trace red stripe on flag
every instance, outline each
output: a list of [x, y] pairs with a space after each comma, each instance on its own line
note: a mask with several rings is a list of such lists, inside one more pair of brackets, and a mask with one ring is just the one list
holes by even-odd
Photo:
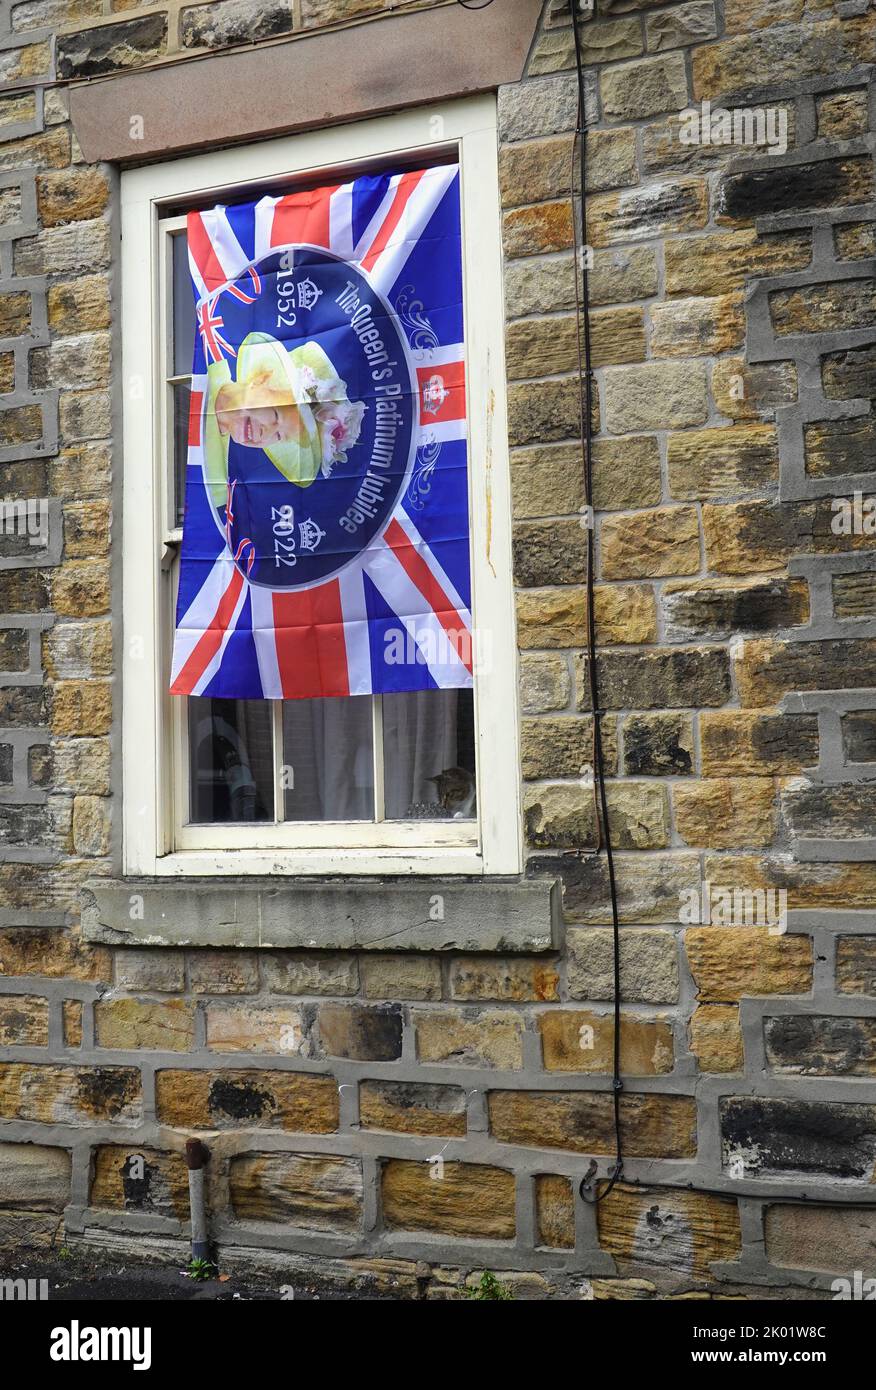
[[363, 270], [370, 271], [377, 259], [386, 248], [393, 233], [396, 229], [408, 202], [415, 189], [426, 172], [421, 170], [408, 172], [401, 177], [393, 201], [376, 237], [367, 253], [360, 262]]
[[[464, 362], [460, 361], [430, 367], [417, 367], [417, 373], [423, 419], [437, 422], [464, 419], [466, 406], [465, 385], [465, 369]], [[436, 386], [447, 393], [442, 403], [435, 409], [437, 399], [434, 392], [427, 390], [424, 395], [424, 388], [433, 378], [437, 378]]]
[[349, 683], [342, 607], [338, 580], [333, 580], [315, 588], [295, 593], [273, 593], [273, 608], [275, 637], [283, 698], [307, 698], [349, 695]]
[[171, 694], [191, 694], [221, 646], [224, 635], [233, 617], [244, 581], [240, 572], [235, 569], [227, 586], [219, 601], [214, 615], [171, 687]]
[[191, 391], [190, 396], [188, 440], [189, 447], [199, 447], [201, 443], [201, 415], [204, 392]]
[[390, 546], [409, 578], [421, 593], [439, 620], [460, 660], [471, 673], [472, 667], [471, 635], [453, 603], [446, 594], [425, 560], [412, 543], [397, 520], [393, 519], [385, 531], [385, 540]]
[[217, 255], [204, 223], [202, 215], [197, 212], [190, 212], [187, 217], [187, 235], [189, 251], [210, 294], [227, 281], [228, 277]]
[[303, 191], [282, 198], [275, 204], [271, 230], [270, 246], [306, 243], [328, 248], [330, 237], [330, 198], [340, 185], [320, 189]]

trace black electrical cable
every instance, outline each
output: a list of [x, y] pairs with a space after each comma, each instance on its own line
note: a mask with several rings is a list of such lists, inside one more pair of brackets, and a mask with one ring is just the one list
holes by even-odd
[[[612, 918], [614, 1003], [613, 1072], [612, 1083], [616, 1162], [609, 1170], [609, 1181], [598, 1195], [590, 1196], [598, 1169], [594, 1159], [578, 1185], [581, 1198], [593, 1205], [605, 1199], [624, 1175], [619, 1101], [623, 1090], [620, 1063], [620, 931], [616, 881], [607, 802], [597, 672], [594, 603], [594, 551], [592, 465], [592, 423], [593, 381], [590, 325], [585, 188], [587, 127], [584, 71], [578, 13], [575, 0], [570, 0], [578, 91], [578, 108], [570, 184], [575, 258], [575, 290], [579, 380], [583, 389], [579, 393], [586, 524], [588, 528], [586, 587], [586, 609], [588, 677], [593, 723], [594, 777], [601, 828], [600, 848], [605, 849]], [[834, 1207], [851, 1205], [870, 1207], [876, 1204], [859, 1191], [840, 1201], [826, 1197], [810, 1198], [806, 1193], [764, 1194], [759, 1188], [744, 1194], [736, 1184], [733, 1188], [710, 1187], [692, 1182], [647, 1181], [635, 1178], [627, 1180], [636, 1188], [699, 1192], [725, 1198], [748, 1195], [769, 1202], [804, 1202], [813, 1206]], [[578, 157], [580, 228], [580, 244], [575, 216], [575, 153]], [[493, 0], [474, 5], [467, 0], [456, 0], [464, 9], [485, 9]]]
[[[602, 710], [599, 706], [594, 613], [594, 544], [592, 474], [592, 419], [593, 379], [589, 308], [588, 253], [585, 191], [587, 122], [585, 84], [577, 0], [570, 0], [578, 87], [578, 112], [575, 143], [578, 156], [580, 227], [580, 244], [575, 216], [575, 147], [572, 158], [571, 200], [573, 212], [573, 233], [576, 264], [575, 283], [579, 377], [582, 381], [581, 438], [588, 540], [586, 585], [587, 652], [594, 739], [594, 774], [600, 810], [602, 842], [606, 857], [612, 918], [614, 957], [614, 1007], [613, 1088], [616, 1159], [605, 1188], [596, 1196], [590, 1196], [598, 1165], [593, 1161], [578, 1187], [581, 1197], [592, 1204], [602, 1201], [624, 1175], [620, 1117], [620, 1098], [623, 1087], [620, 1064], [620, 934], [616, 882], [606, 793], [604, 756], [601, 732]], [[762, 1196], [757, 1190], [744, 1194], [735, 1189], [712, 1188], [692, 1182], [678, 1183], [660, 1180], [651, 1186], [731, 1197], [738, 1195]], [[849, 1204], [827, 1198], [809, 1198], [805, 1193], [765, 1198], [769, 1201], [807, 1201], [816, 1206], [841, 1206]], [[876, 1204], [861, 1193], [855, 1195], [855, 1205], [871, 1207]], [[649, 1186], [636, 1179], [634, 1186]], [[581, 265], [578, 274], [579, 250]]]
[[[620, 931], [616, 880], [606, 790], [605, 765], [598, 686], [594, 604], [594, 521], [592, 477], [592, 426], [593, 378], [589, 303], [588, 256], [585, 190], [587, 129], [585, 83], [577, 0], [570, 0], [578, 87], [578, 111], [573, 152], [570, 197], [572, 203], [574, 236], [576, 317], [579, 380], [584, 388], [579, 394], [585, 508], [584, 521], [587, 528], [586, 611], [586, 639], [588, 675], [593, 726], [594, 777], [598, 801], [598, 818], [601, 826], [600, 843], [605, 852], [612, 920], [614, 1017], [612, 1094], [615, 1141], [615, 1162], [607, 1184], [597, 1196], [589, 1196], [596, 1169], [595, 1162], [578, 1186], [581, 1197], [592, 1204], [605, 1199], [623, 1175], [620, 1099], [623, 1088], [620, 1060], [621, 993], [620, 988]], [[575, 147], [578, 153], [579, 172], [580, 246], [575, 215]]]

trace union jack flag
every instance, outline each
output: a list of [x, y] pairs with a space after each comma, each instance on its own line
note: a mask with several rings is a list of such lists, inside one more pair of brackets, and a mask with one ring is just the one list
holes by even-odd
[[349, 182], [188, 214], [187, 233], [196, 322], [186, 479], [186, 505], [171, 686], [173, 694], [276, 699], [338, 696], [472, 685], [471, 605], [465, 371], [458, 165], [365, 176]]

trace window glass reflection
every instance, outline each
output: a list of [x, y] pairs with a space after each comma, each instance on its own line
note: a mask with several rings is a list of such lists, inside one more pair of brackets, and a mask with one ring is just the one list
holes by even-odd
[[469, 690], [428, 690], [383, 696], [383, 735], [386, 819], [474, 819], [477, 814], [473, 710], [473, 692]]
[[283, 702], [283, 775], [285, 818], [291, 821], [373, 820], [374, 815], [372, 701], [370, 696], [293, 700]]
[[191, 697], [188, 701], [191, 824], [274, 820], [271, 702]]
[[190, 375], [192, 371], [194, 346], [195, 320], [193, 290], [188, 261], [187, 237], [183, 231], [172, 236], [173, 282], [172, 290], [173, 322], [173, 353], [172, 376]]

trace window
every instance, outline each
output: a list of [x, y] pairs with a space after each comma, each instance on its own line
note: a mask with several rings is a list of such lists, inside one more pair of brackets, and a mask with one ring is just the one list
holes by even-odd
[[[518, 766], [507, 456], [504, 432], [503, 322], [494, 98], [478, 97], [451, 105], [174, 161], [122, 174], [122, 319], [124, 362], [124, 697], [123, 702], [124, 862], [127, 873], [515, 873], [520, 871]], [[168, 693], [184, 507], [194, 324], [186, 242], [186, 212], [401, 167], [423, 167], [458, 161], [460, 167], [468, 425], [468, 472], [475, 676], [473, 689], [424, 689], [336, 698], [237, 699]]]

